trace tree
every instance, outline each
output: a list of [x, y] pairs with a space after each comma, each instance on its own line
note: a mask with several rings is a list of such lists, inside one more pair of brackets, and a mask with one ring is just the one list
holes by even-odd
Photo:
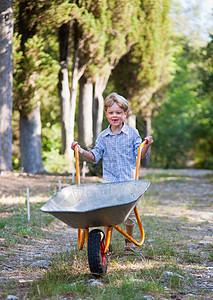
[[41, 125], [40, 106], [42, 101], [41, 99], [44, 94], [45, 89], [51, 90], [51, 83], [53, 70], [55, 67], [55, 62], [45, 50], [45, 44], [44, 39], [38, 37], [38, 33], [42, 31], [38, 28], [44, 19], [45, 11], [49, 9], [51, 3], [49, 2], [25, 0], [18, 3], [18, 7], [16, 7], [16, 21], [15, 27], [18, 33], [18, 37], [20, 40], [19, 52], [21, 54], [14, 69], [14, 80], [16, 91], [14, 99], [14, 107], [20, 112], [20, 137], [21, 159], [21, 167], [24, 172], [34, 173], [45, 172], [43, 165], [41, 154]]
[[[27, 0], [23, 1], [17, 1], [15, 6], [16, 14], [15, 30], [19, 33], [18, 38], [21, 37], [20, 48], [16, 47], [15, 55], [18, 60], [14, 72], [14, 77], [16, 96], [14, 108], [20, 111], [20, 116], [24, 115], [24, 117], [31, 114], [35, 110], [38, 114], [37, 105], [42, 109], [43, 122], [46, 121], [45, 126], [41, 131], [45, 134], [44, 139], [43, 155], [46, 160], [52, 156], [47, 153], [52, 150], [59, 157], [59, 149], [55, 149], [60, 145], [56, 142], [47, 142], [48, 136], [51, 136], [50, 131], [52, 126], [54, 126], [53, 130], [58, 132], [58, 123], [53, 125], [53, 121], [57, 121], [60, 109], [55, 102], [56, 80], [57, 74], [59, 70], [57, 61], [58, 55], [55, 51], [58, 43], [55, 37], [58, 28], [64, 23], [66, 24], [70, 19], [70, 10], [71, 4], [67, 1], [57, 1], [52, 0], [44, 1], [38, 1]], [[36, 137], [37, 133], [28, 137], [29, 138]], [[21, 143], [21, 150], [26, 146]], [[63, 74], [65, 65], [62, 61], [63, 69]], [[21, 58], [16, 54], [22, 53]], [[25, 166], [30, 165], [29, 163], [24, 163]], [[31, 48], [26, 48], [29, 43]], [[41, 47], [39, 52], [37, 45]], [[22, 155], [21, 165], [24, 159]], [[18, 21], [21, 15], [21, 22]], [[60, 94], [64, 96], [64, 91]], [[67, 126], [68, 122], [63, 123]], [[36, 128], [34, 125], [30, 128]], [[39, 150], [34, 153], [40, 153]], [[41, 155], [39, 159], [41, 163]], [[24, 138], [23, 141], [28, 140]], [[24, 157], [31, 157], [29, 155]], [[41, 146], [37, 144], [39, 148]], [[65, 109], [64, 111], [69, 112]], [[60, 91], [60, 83], [59, 88]]]
[[98, 68], [94, 71], [95, 77], [94, 93], [93, 114], [93, 128], [94, 140], [96, 139], [102, 128], [103, 114], [103, 93], [106, 88], [108, 81], [113, 70], [118, 64], [120, 60], [125, 54], [129, 52], [132, 46], [137, 43], [137, 30], [140, 25], [140, 21], [138, 18], [138, 14], [140, 10], [140, 1], [128, 2], [130, 1], [107, 1], [107, 7], [103, 7], [103, 13], [108, 8], [107, 14], [102, 16], [103, 17], [98, 16], [102, 21], [102, 29], [106, 34], [105, 41], [105, 45], [103, 49], [101, 48], [102, 57], [99, 55], [101, 58], [98, 64]]
[[72, 139], [72, 132], [70, 129], [70, 97], [69, 74], [69, 68], [68, 64], [69, 58], [69, 49], [70, 21], [69, 23], [64, 24], [59, 28], [58, 33], [59, 44], [60, 60], [60, 66], [59, 77], [58, 88], [60, 101], [61, 111], [61, 122], [62, 142], [61, 153], [64, 154], [69, 151]]
[[92, 146], [93, 137], [92, 118], [93, 93], [93, 85], [92, 81], [88, 79], [83, 75], [80, 79], [79, 84], [79, 105], [78, 112], [79, 110], [78, 117], [78, 139], [81, 144], [82, 145], [88, 148]]
[[[154, 108], [159, 105], [160, 98], [154, 97], [153, 96], [157, 91], [167, 84], [170, 79], [171, 52], [170, 37], [170, 22], [169, 20], [170, 0], [155, 0], [153, 1], [145, 0], [140, 2], [140, 9], [138, 13], [138, 18], [140, 25], [140, 30], [136, 30], [137, 36], [136, 43], [133, 45], [128, 53], [122, 57], [118, 65], [113, 72], [112, 78], [111, 79], [113, 82], [117, 91], [125, 96], [129, 101], [130, 99], [133, 112], [142, 117], [145, 123], [145, 129], [144, 136], [151, 135], [151, 119]], [[148, 165], [148, 158], [146, 161]]]
[[[157, 116], [156, 115], [153, 122], [154, 134], [154, 138], [155, 142], [152, 148], [153, 161], [160, 167], [171, 168], [185, 167], [188, 161], [196, 167], [212, 167], [212, 117], [212, 103], [210, 95], [205, 94], [201, 79], [201, 71], [204, 75], [206, 69], [211, 70], [209, 57], [200, 55], [200, 50], [195, 50], [194, 46], [189, 46], [188, 40], [185, 37], [177, 41], [179, 51], [175, 54], [175, 59], [178, 66], [173, 80], [168, 86], [164, 102]], [[210, 73], [205, 77], [208, 81]], [[205, 67], [204, 61], [208, 62]], [[209, 62], [209, 68], [206, 68]], [[205, 53], [204, 49], [201, 51]]]
[[[60, 51], [60, 58], [61, 70], [59, 76], [59, 91], [62, 107], [66, 107], [62, 112], [62, 153], [70, 153], [70, 142], [74, 135], [74, 121], [78, 80], [80, 89], [79, 93], [80, 97], [78, 112], [79, 112], [78, 123], [79, 142], [87, 146], [91, 145], [93, 141], [101, 130], [103, 115], [103, 92], [105, 88], [112, 70], [117, 64], [121, 56], [128, 51], [133, 41], [134, 32], [137, 27], [135, 23], [137, 19], [138, 0], [131, 3], [128, 1], [75, 1], [70, 4], [69, 16], [70, 20], [61, 26], [59, 31]], [[72, 66], [72, 74], [71, 78], [70, 91], [68, 90], [69, 74], [69, 61], [71, 56]]]
[[16, 97], [16, 107], [18, 107], [20, 114], [20, 137], [21, 159], [21, 167], [24, 172], [33, 173], [44, 172], [44, 169], [41, 156], [41, 134], [40, 111], [40, 104], [38, 100], [38, 96], [36, 90], [36, 85], [35, 80], [38, 75], [34, 68], [36, 57], [31, 60], [34, 53], [32, 49], [28, 56], [26, 44], [28, 40], [36, 34], [37, 21], [33, 20], [33, 17], [36, 16], [37, 5], [31, 1], [26, 0], [19, 2], [18, 20], [18, 33], [21, 37], [20, 44], [20, 48], [23, 54], [20, 64], [19, 72], [16, 74], [17, 82], [19, 82], [19, 93]]
[[[132, 106], [135, 111], [140, 111], [144, 116], [149, 115], [153, 108], [152, 102], [150, 101], [154, 93], [167, 82], [169, 76], [168, 69], [170, 63], [169, 59], [171, 55], [169, 42], [170, 38], [169, 15], [170, 1], [166, 0], [156, 1], [150, 1], [146, 0], [141, 2], [141, 10], [139, 15], [139, 19], [141, 24], [141, 30], [138, 31], [137, 43], [131, 47], [130, 51], [121, 59], [119, 64], [114, 73], [115, 83], [117, 89], [122, 91], [129, 100], [131, 100]], [[127, 64], [129, 68], [125, 68]]]
[[[60, 55], [60, 62], [61, 68], [59, 72], [59, 80], [58, 85], [61, 108], [61, 115], [62, 143], [62, 147], [61, 152], [67, 156], [69, 163], [69, 169], [70, 171], [73, 163], [73, 152], [70, 147], [71, 143], [74, 139], [74, 129], [75, 119], [76, 103], [78, 87], [78, 82], [85, 70], [86, 64], [83, 64], [80, 68], [79, 57], [79, 50], [80, 44], [83, 44], [81, 33], [78, 27], [78, 23], [76, 19], [72, 19], [66, 23], [61, 25], [58, 32]], [[69, 65], [70, 55], [72, 58], [72, 65], [71, 80], [69, 74]]]
[[[90, 61], [88, 62], [80, 85], [80, 89], [84, 90], [84, 84], [88, 89], [89, 85], [90, 94], [79, 91], [83, 97], [79, 103], [81, 105], [79, 108], [79, 119], [78, 126], [80, 130], [79, 138], [82, 138], [82, 143], [88, 145], [92, 143], [91, 136], [92, 138], [91, 127], [87, 125], [89, 124], [93, 118], [93, 139], [95, 140], [101, 129], [103, 117], [103, 93], [106, 87], [110, 75], [112, 71], [118, 63], [121, 57], [130, 50], [131, 46], [135, 43], [136, 34], [135, 33], [139, 24], [137, 17], [137, 12], [139, 8], [139, 2], [137, 1], [132, 2], [126, 1], [93, 1], [92, 3], [85, 1], [80, 10], [80, 14], [78, 18], [78, 23], [81, 30], [84, 43], [84, 47], [81, 48], [79, 54], [80, 64], [85, 61]], [[91, 104], [87, 105], [88, 108], [87, 113], [83, 108], [93, 97], [93, 112], [91, 112]], [[90, 141], [84, 142], [84, 136], [90, 137]], [[87, 122], [82, 123], [87, 117]]]
[[12, 93], [12, 45], [13, 27], [13, 23], [12, 0], [1, 0], [0, 3], [0, 171], [12, 171], [12, 100], [13, 102]]
[[195, 142], [193, 143], [191, 152], [193, 153], [192, 158], [194, 159], [196, 167], [208, 168], [213, 169], [213, 35], [210, 35], [211, 40], [207, 44], [206, 46], [200, 48], [196, 57], [197, 65], [196, 72], [198, 80], [198, 96], [199, 101], [197, 105], [196, 113], [193, 118], [194, 123], [197, 126], [193, 126], [192, 135]]

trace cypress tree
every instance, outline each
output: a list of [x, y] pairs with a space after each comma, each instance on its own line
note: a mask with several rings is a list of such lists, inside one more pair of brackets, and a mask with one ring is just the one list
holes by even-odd
[[[83, 41], [83, 46], [80, 50], [79, 56], [81, 65], [87, 63], [82, 82], [84, 83], [80, 86], [83, 90], [83, 84], [89, 85], [93, 85], [93, 94], [94, 98], [93, 105], [93, 121], [94, 139], [101, 129], [102, 118], [103, 114], [103, 99], [102, 95], [107, 83], [112, 70], [116, 66], [123, 55], [128, 52], [131, 47], [136, 41], [136, 29], [139, 23], [137, 18], [139, 6], [139, 2], [137, 1], [132, 2], [126, 1], [104, 1], [94, 1], [90, 2], [86, 1], [81, 2], [82, 7], [78, 7], [77, 20], [82, 33]], [[82, 116], [83, 110], [81, 106], [79, 109], [80, 117], [79, 128], [80, 132], [79, 137], [82, 138], [82, 144], [89, 144], [84, 142], [84, 136], [90, 136], [90, 144], [91, 142], [91, 133], [84, 134], [84, 131], [88, 129], [88, 123], [92, 122], [91, 110], [86, 115]], [[85, 105], [86, 101], [91, 101], [91, 95], [84, 94], [87, 98], [81, 100], [80, 104]], [[87, 124], [85, 128], [80, 122], [86, 118], [87, 118]], [[90, 89], [90, 93], [92, 93], [92, 89]]]

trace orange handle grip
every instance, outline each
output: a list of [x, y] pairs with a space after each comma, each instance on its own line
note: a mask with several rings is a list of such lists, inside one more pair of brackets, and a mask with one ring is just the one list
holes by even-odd
[[74, 147], [75, 151], [75, 155], [76, 171], [76, 183], [79, 184], [80, 184], [80, 171], [79, 160], [79, 156], [78, 145], [77, 143]]
[[136, 167], [135, 180], [138, 180], [139, 178], [140, 165], [141, 157], [141, 151], [144, 146], [144, 145], [148, 143], [148, 141], [146, 138], [140, 145], [138, 151], [138, 153]]

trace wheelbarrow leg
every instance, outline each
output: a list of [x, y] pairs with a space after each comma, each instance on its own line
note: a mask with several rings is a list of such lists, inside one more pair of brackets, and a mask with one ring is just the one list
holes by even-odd
[[109, 247], [112, 233], [113, 227], [108, 227], [107, 229], [106, 240], [105, 244], [104, 253], [106, 253]]
[[88, 247], [88, 240], [89, 230], [90, 229], [86, 228], [84, 230], [83, 228], [83, 233], [82, 233], [82, 229], [78, 229], [78, 245], [80, 250], [82, 250], [84, 246], [85, 241], [86, 239], [86, 244]]

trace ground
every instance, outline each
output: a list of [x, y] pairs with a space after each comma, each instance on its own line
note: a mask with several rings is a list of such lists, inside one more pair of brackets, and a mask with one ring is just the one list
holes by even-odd
[[[14, 244], [10, 247], [4, 245], [4, 238], [0, 238], [0, 282], [8, 281], [12, 278], [21, 282], [33, 281], [35, 279], [39, 277], [45, 272], [45, 268], [26, 268], [26, 264], [30, 265], [32, 263], [36, 260], [47, 260], [51, 261], [53, 255], [77, 246], [77, 229], [71, 228], [59, 220], [55, 219], [54, 222], [53, 230], [48, 232], [48, 238], [44, 239], [31, 239], [28, 235], [24, 236], [22, 241]], [[8, 172], [0, 175], [0, 205], [15, 205], [19, 203], [26, 204], [27, 196], [27, 187], [29, 190], [29, 195], [30, 203], [48, 201], [54, 193], [58, 191], [59, 185], [62, 188], [68, 186], [73, 182], [70, 176], [56, 175], [36, 175]], [[95, 177], [88, 177], [85, 179], [81, 179], [82, 183], [91, 183], [101, 181]], [[9, 213], [6, 214], [0, 210], [0, 219], [3, 217], [8, 217]]]
[[[193, 290], [206, 289], [213, 293], [213, 261], [209, 259], [209, 250], [212, 245], [213, 212], [212, 207], [213, 190], [212, 181], [208, 179], [208, 173], [212, 174], [212, 171], [202, 170], [157, 170], [149, 169], [140, 171], [142, 176], [165, 172], [173, 174], [172, 178], [167, 177], [166, 182], [163, 177], [151, 185], [152, 192], [155, 197], [156, 208], [142, 211], [147, 217], [155, 213], [159, 217], [166, 217], [170, 220], [182, 218], [181, 225], [175, 229], [185, 236], [187, 231], [188, 240], [186, 240], [185, 245], [191, 258], [202, 257], [202, 261], [196, 265], [196, 269], [191, 263], [186, 264], [186, 268], [189, 273], [195, 275], [197, 279]], [[4, 241], [0, 234], [0, 282], [8, 282], [12, 278], [18, 281], [20, 284], [28, 281], [32, 281], [46, 272], [45, 268], [26, 268], [26, 264], [29, 265], [36, 260], [40, 260], [51, 261], [53, 255], [70, 249], [70, 247], [76, 247], [77, 241], [77, 230], [69, 227], [60, 221], [55, 219], [53, 230], [48, 233], [48, 238], [44, 239], [30, 239], [29, 235], [24, 236], [21, 243], [14, 244], [12, 248], [4, 245]], [[30, 202], [36, 202], [47, 201], [53, 193], [53, 191], [57, 192], [58, 188], [70, 185], [72, 181], [71, 177], [59, 175], [33, 175], [10, 173], [11, 172], [0, 175], [0, 205], [8, 204], [26, 203], [26, 189], [29, 188]], [[86, 183], [100, 182], [101, 180], [95, 177], [86, 177], [83, 181]], [[174, 174], [181, 175], [185, 176], [184, 181], [175, 180]], [[40, 191], [40, 195], [38, 197], [38, 191]], [[152, 239], [148, 242], [152, 243]]]

